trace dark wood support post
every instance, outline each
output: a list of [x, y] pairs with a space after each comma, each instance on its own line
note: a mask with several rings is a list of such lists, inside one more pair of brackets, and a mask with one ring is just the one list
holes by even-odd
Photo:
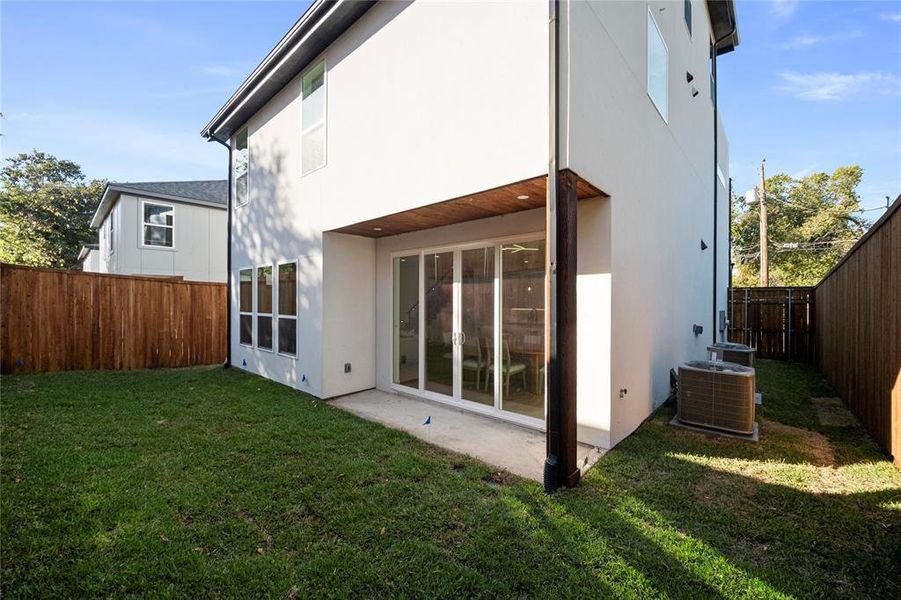
[[559, 171], [556, 179], [557, 191], [554, 206], [548, 206], [547, 241], [547, 286], [546, 351], [547, 395], [547, 462], [545, 468], [545, 489], [550, 492], [562, 486], [572, 487], [578, 485], [581, 474], [577, 464], [576, 364], [577, 354], [576, 340], [577, 336], [576, 291], [577, 273], [577, 195], [575, 174], [568, 170]]

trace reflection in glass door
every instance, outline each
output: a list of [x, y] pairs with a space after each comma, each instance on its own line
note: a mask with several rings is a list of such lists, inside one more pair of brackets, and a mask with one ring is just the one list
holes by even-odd
[[454, 376], [455, 350], [457, 337], [455, 333], [454, 252], [424, 254], [424, 275], [423, 280], [424, 292], [425, 328], [425, 389], [434, 392], [454, 397]]
[[527, 416], [543, 419], [545, 415], [544, 392], [544, 324], [545, 240], [502, 244], [501, 249], [501, 328], [500, 409]]
[[393, 315], [394, 319], [393, 382], [423, 392], [431, 392], [453, 400], [470, 402], [523, 416], [543, 419], [545, 414], [544, 321], [545, 245], [544, 239], [532, 240], [526, 238], [520, 241], [447, 251], [417, 253], [393, 258]]
[[393, 383], [419, 389], [420, 342], [419, 325], [419, 255], [396, 257], [393, 263]]
[[460, 318], [462, 337], [460, 362], [461, 398], [494, 407], [494, 385], [489, 379], [489, 367], [493, 362], [494, 356], [495, 266], [495, 247], [487, 247], [461, 251], [460, 298]]

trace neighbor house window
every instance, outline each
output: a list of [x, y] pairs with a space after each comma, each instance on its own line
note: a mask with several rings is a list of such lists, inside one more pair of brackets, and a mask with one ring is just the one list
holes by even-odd
[[239, 275], [239, 314], [240, 344], [253, 345], [253, 269], [248, 268], [240, 270]]
[[297, 263], [292, 262], [278, 265], [278, 351], [283, 354], [296, 355], [297, 327]]
[[170, 205], [166, 205], [149, 202], [143, 202], [143, 243], [145, 246], [164, 247], [173, 248], [174, 216], [174, 207]]
[[249, 161], [248, 138], [248, 131], [246, 127], [237, 133], [235, 140], [234, 157], [234, 205], [239, 206], [247, 203], [248, 199], [248, 179]]
[[692, 35], [692, 9], [691, 0], [684, 0], [684, 17], [687, 28], [690, 36]]
[[114, 254], [115, 250], [114, 241], [114, 221], [115, 213], [112, 209], [108, 216], [108, 233], [107, 231], [108, 244], [107, 253], [110, 255]]
[[647, 87], [649, 96], [664, 120], [668, 121], [668, 50], [653, 15], [649, 9], [647, 26], [648, 40], [648, 74]]
[[257, 267], [257, 347], [263, 349], [272, 350], [272, 339], [273, 335], [272, 322], [273, 284], [273, 266]]
[[326, 95], [325, 62], [321, 61], [307, 71], [302, 77], [302, 104], [301, 157], [302, 175], [325, 165], [326, 159]]

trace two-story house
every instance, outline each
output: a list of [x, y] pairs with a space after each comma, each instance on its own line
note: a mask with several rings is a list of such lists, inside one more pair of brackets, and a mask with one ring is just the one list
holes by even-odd
[[123, 183], [108, 183], [90, 225], [98, 232], [99, 242], [96, 248], [83, 248], [83, 270], [115, 274], [181, 277], [185, 280], [223, 282], [227, 280], [227, 222], [228, 182], [224, 180], [201, 181]]
[[[730, 1], [518, 2], [360, 2], [319, 0], [304, 14], [206, 126], [201, 135], [229, 144], [231, 160], [231, 363], [325, 399], [371, 388], [426, 398], [537, 428], [545, 428], [549, 349], [558, 343], [576, 350], [557, 356], [561, 377], [575, 373], [579, 440], [608, 449], [632, 432], [670, 393], [670, 369], [687, 360], [704, 358], [706, 345], [721, 338], [728, 269], [728, 156], [726, 139], [716, 113], [715, 60], [738, 45], [734, 6]], [[563, 193], [574, 200], [567, 215], [546, 210]], [[557, 281], [565, 264], [573, 270], [570, 283]], [[557, 294], [568, 285], [574, 290], [571, 304]], [[548, 324], [565, 314], [566, 330]]]

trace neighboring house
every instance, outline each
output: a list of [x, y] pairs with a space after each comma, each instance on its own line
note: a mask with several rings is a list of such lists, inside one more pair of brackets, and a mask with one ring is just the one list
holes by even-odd
[[108, 183], [90, 226], [99, 232], [99, 248], [90, 253], [92, 271], [119, 274], [182, 277], [186, 280], [225, 282], [227, 269], [227, 222], [228, 182], [224, 180], [203, 181], [124, 183]]
[[82, 271], [87, 272], [99, 272], [100, 264], [99, 244], [89, 244], [82, 246], [77, 259], [82, 264]]
[[[545, 377], [546, 183], [548, 174], [551, 52], [548, 2], [323, 2], [315, 2], [201, 132], [232, 147], [232, 364], [323, 398], [374, 388], [424, 397], [537, 428], [545, 427]], [[722, 338], [720, 311], [725, 311], [728, 268], [728, 153], [721, 125], [715, 130], [714, 58], [738, 45], [733, 2], [679, 2], [560, 2], [558, 114], [560, 148], [557, 163], [578, 194], [577, 359], [578, 437], [585, 442], [609, 448], [631, 433], [670, 393], [669, 370], [685, 360], [705, 358], [707, 344]]]

